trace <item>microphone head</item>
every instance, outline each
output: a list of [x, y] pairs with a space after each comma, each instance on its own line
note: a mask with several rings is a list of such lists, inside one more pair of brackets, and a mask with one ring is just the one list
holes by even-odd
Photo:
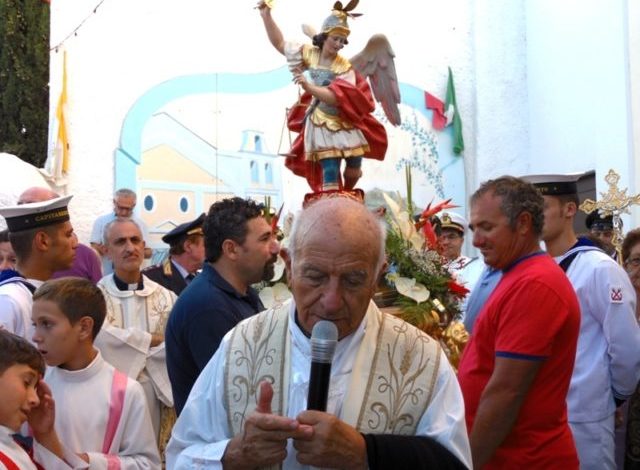
[[311, 344], [311, 357], [313, 362], [331, 363], [337, 345], [338, 337], [338, 330], [336, 326], [333, 322], [321, 320], [316, 323], [312, 329]]

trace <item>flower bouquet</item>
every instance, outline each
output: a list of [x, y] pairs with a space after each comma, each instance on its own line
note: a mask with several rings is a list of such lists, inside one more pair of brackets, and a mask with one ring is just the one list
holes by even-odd
[[437, 237], [430, 219], [442, 209], [454, 207], [445, 201], [433, 207], [429, 206], [422, 212], [418, 221], [414, 222], [410, 209], [403, 206], [387, 194], [383, 193], [387, 208], [386, 214], [387, 230], [386, 250], [389, 267], [385, 279], [389, 286], [393, 286], [398, 294], [393, 304], [392, 312], [409, 323], [419, 328], [441, 342], [452, 364], [456, 366], [461, 352], [468, 337], [460, 320], [460, 303], [469, 290], [457, 283], [453, 276], [444, 265], [445, 261], [437, 250]]

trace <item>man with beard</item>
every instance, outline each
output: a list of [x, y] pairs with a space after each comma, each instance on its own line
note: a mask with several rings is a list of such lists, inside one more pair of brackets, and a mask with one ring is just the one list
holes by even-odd
[[197, 378], [217, 349], [224, 335], [242, 320], [262, 311], [264, 307], [256, 292], [250, 285], [272, 278], [279, 247], [271, 227], [263, 217], [263, 206], [252, 201], [236, 197], [217, 202], [212, 205], [204, 222], [205, 262], [202, 271], [179, 297], [170, 315], [165, 334], [168, 373], [171, 383], [176, 411], [180, 413]]

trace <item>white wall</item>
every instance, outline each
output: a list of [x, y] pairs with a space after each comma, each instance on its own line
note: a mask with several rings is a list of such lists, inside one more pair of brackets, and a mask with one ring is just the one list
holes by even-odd
[[[628, 44], [627, 56], [629, 63], [629, 77], [628, 84], [630, 91], [630, 97], [631, 105], [630, 114], [628, 125], [632, 134], [632, 152], [631, 161], [629, 169], [629, 194], [636, 194], [640, 192], [640, 164], [639, 160], [640, 144], [640, 2], [633, 0], [627, 2], [627, 14], [628, 22], [626, 30], [629, 39]], [[636, 227], [640, 226], [640, 208], [636, 206], [631, 211], [631, 215], [629, 227]]]
[[527, 97], [526, 24], [524, 0], [495, 0], [475, 2], [473, 53], [475, 61], [475, 101], [473, 111], [475, 138], [476, 171], [472, 186], [468, 186], [469, 195], [485, 180], [508, 174], [523, 174], [526, 170], [529, 141], [528, 103]]
[[[95, 3], [84, 0], [66, 0], [51, 3], [51, 45], [57, 44], [89, 14], [88, 19], [77, 35], [66, 40], [70, 123], [71, 163], [68, 192], [76, 194], [71, 207], [74, 223], [82, 241], [86, 239], [96, 215], [110, 210], [114, 176], [114, 150], [118, 145], [123, 118], [139, 96], [152, 87], [176, 76], [201, 73], [266, 71], [280, 67], [284, 62], [267, 41], [258, 12], [253, 9], [254, 2], [224, 2], [217, 0], [109, 0], [91, 15]], [[472, 123], [473, 95], [472, 0], [458, 0], [450, 2], [398, 0], [393, 5], [374, 2], [362, 2], [359, 8], [364, 15], [353, 22], [348, 55], [355, 55], [375, 31], [387, 34], [397, 55], [397, 71], [401, 81], [427, 89], [444, 98], [448, 64], [454, 71], [458, 92], [458, 103], [468, 126]], [[306, 22], [318, 27], [329, 12], [334, 0], [278, 0], [273, 13], [288, 38], [305, 40], [299, 25]], [[54, 111], [61, 83], [62, 52], [51, 52], [51, 104]], [[467, 126], [465, 133], [469, 155], [473, 153], [473, 130]], [[289, 99], [282, 103], [283, 111], [297, 93], [292, 85]], [[249, 109], [242, 112], [251, 113], [259, 110]]]
[[[638, 2], [625, 0], [455, 0], [451, 2], [398, 0], [392, 4], [362, 1], [359, 8], [365, 15], [353, 21], [348, 56], [359, 51], [373, 32], [386, 33], [397, 55], [396, 64], [400, 80], [445, 97], [447, 65], [454, 70], [458, 103], [464, 123], [466, 188], [469, 195], [481, 181], [507, 173], [597, 171], [598, 190], [604, 190], [602, 177], [611, 166], [622, 175], [621, 187], [640, 190], [640, 177], [635, 174], [633, 148], [640, 148], [640, 51]], [[222, 2], [218, 0], [109, 0], [92, 15], [93, 1], [67, 0], [51, 3], [51, 44], [56, 44], [89, 14], [83, 27], [63, 45], [68, 52], [68, 82], [70, 123], [71, 165], [68, 192], [76, 194], [71, 209], [80, 238], [85, 242], [95, 216], [109, 210], [114, 178], [114, 150], [118, 146], [122, 122], [128, 110], [145, 91], [176, 76], [201, 73], [266, 71], [280, 67], [284, 60], [268, 45], [257, 10], [252, 9], [253, 2]], [[327, 15], [334, 0], [277, 0], [274, 15], [288, 38], [304, 40], [299, 24], [307, 22], [317, 27]], [[53, 111], [60, 87], [62, 54], [51, 52], [51, 99]], [[296, 91], [292, 85], [288, 95], [295, 99]]]

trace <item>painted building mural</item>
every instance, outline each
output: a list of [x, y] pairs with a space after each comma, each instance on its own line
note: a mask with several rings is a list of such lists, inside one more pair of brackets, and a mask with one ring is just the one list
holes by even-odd
[[[259, 74], [217, 74], [176, 78], [152, 88], [140, 97], [130, 110], [123, 123], [120, 145], [116, 152], [115, 171], [115, 187], [130, 187], [139, 195], [138, 213], [149, 227], [151, 247], [161, 248], [160, 237], [176, 225], [197, 216], [217, 200], [234, 195], [263, 201], [270, 196], [272, 205], [278, 207], [284, 202], [286, 210], [298, 210], [304, 193], [309, 191], [304, 180], [288, 173], [281, 154], [287, 151], [292, 139], [284, 124], [287, 103], [291, 103], [290, 75], [286, 67]], [[390, 146], [384, 162], [366, 160], [363, 165], [364, 176], [358, 185], [366, 191], [380, 189], [404, 192], [405, 165], [411, 165], [414, 178], [414, 199], [424, 205], [432, 199], [445, 197], [444, 180], [448, 181], [446, 195], [464, 201], [463, 160], [451, 151], [451, 131], [437, 132], [431, 128], [432, 111], [424, 105], [424, 91], [401, 82], [403, 124], [396, 128], [387, 124]], [[376, 110], [377, 118], [384, 122], [383, 112]], [[237, 109], [252, 110], [250, 114], [238, 113]]]

